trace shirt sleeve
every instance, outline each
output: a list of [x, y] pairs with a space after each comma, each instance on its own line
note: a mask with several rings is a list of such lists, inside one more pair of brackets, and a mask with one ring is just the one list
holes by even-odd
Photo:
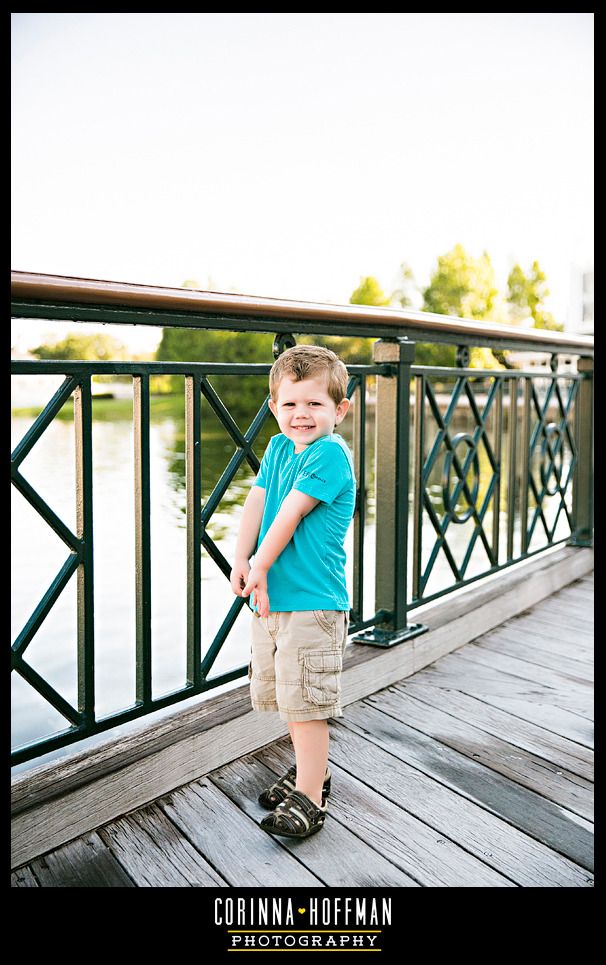
[[338, 495], [351, 484], [351, 470], [346, 456], [337, 446], [327, 445], [321, 445], [315, 447], [309, 457], [301, 467], [293, 483], [292, 488], [305, 493], [330, 505]]
[[262, 458], [258, 474], [252, 484], [253, 485], [265, 489], [267, 484], [267, 472], [270, 459], [270, 452], [274, 436], [269, 441]]

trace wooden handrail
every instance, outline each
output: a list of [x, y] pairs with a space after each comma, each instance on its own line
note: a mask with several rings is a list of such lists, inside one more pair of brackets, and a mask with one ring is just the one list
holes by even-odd
[[530, 329], [431, 313], [369, 306], [331, 304], [158, 286], [19, 271], [11, 271], [11, 299], [55, 303], [67, 303], [187, 312], [199, 315], [214, 314], [279, 318], [284, 319], [348, 323], [355, 329], [356, 323], [410, 329], [412, 335], [417, 329], [425, 340], [434, 333], [438, 342], [441, 334], [473, 336], [481, 343], [485, 339], [498, 339], [506, 348], [508, 342], [524, 342], [528, 350], [541, 351], [548, 343], [552, 352], [554, 344], [559, 350], [586, 355], [593, 353], [593, 337], [560, 332]]

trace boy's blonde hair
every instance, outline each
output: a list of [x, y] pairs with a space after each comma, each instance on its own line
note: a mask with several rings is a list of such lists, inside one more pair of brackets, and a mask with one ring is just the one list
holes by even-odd
[[328, 394], [337, 406], [346, 396], [349, 377], [345, 364], [333, 351], [324, 347], [311, 345], [297, 345], [285, 350], [278, 358], [271, 368], [269, 376], [269, 388], [272, 401], [277, 402], [279, 386], [283, 378], [287, 376], [297, 382], [305, 379], [326, 376], [328, 380], [327, 389]]

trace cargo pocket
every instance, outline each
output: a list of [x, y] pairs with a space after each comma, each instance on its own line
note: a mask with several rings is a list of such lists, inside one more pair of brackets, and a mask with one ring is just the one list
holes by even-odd
[[342, 654], [340, 650], [309, 650], [303, 652], [303, 696], [308, 702], [321, 706], [335, 705], [339, 701], [340, 685], [340, 675], [342, 668]]

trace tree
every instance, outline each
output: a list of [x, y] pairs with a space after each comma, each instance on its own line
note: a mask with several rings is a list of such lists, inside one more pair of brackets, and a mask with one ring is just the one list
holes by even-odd
[[128, 359], [129, 353], [125, 346], [113, 337], [102, 333], [92, 334], [68, 333], [63, 340], [53, 343], [43, 344], [31, 350], [31, 354], [40, 359], [81, 360], [96, 360], [103, 361]]
[[391, 294], [390, 304], [404, 308], [413, 306], [414, 302], [412, 295], [413, 292], [419, 292], [414, 279], [414, 274], [407, 262], [402, 262], [400, 266], [396, 284], [397, 286]]
[[462, 245], [458, 244], [451, 250], [438, 258], [437, 267], [431, 277], [430, 283], [423, 293], [424, 299], [423, 310], [445, 315], [454, 315], [465, 318], [486, 319], [490, 316], [498, 291], [496, 284], [494, 270], [488, 255], [485, 251], [480, 258], [476, 259], [467, 254]]
[[[57, 342], [43, 344], [31, 350], [31, 354], [40, 359], [51, 360], [117, 361], [126, 360], [132, 357], [126, 346], [111, 336], [103, 333], [76, 333], [70, 332], [64, 339]], [[97, 383], [104, 382], [129, 382], [132, 377], [125, 375], [95, 375], [92, 380]]]
[[[498, 291], [493, 266], [486, 251], [477, 260], [469, 255], [461, 244], [456, 244], [452, 250], [438, 257], [437, 266], [432, 275], [428, 286], [423, 292], [423, 310], [444, 315], [453, 315], [463, 318], [491, 320], [498, 303]], [[446, 345], [426, 345], [420, 344], [416, 353], [419, 364], [443, 365], [455, 365], [455, 347]], [[471, 367], [485, 367], [492, 359], [492, 354], [481, 348], [471, 348]]]
[[[273, 335], [269, 333], [222, 331], [199, 329], [165, 328], [156, 353], [157, 361], [191, 361], [243, 363], [273, 363], [272, 347]], [[268, 376], [252, 376], [216, 375], [208, 379], [225, 405], [231, 412], [244, 416], [249, 413], [253, 416], [268, 393]], [[183, 392], [183, 377], [169, 376], [163, 381], [172, 393]]]
[[350, 297], [350, 303], [355, 304], [380, 307], [388, 305], [390, 301], [389, 297], [385, 295], [379, 283], [375, 277], [369, 276], [360, 279], [360, 284]]
[[508, 301], [511, 319], [514, 323], [530, 316], [533, 320], [533, 327], [559, 331], [563, 330], [563, 325], [555, 320], [552, 314], [544, 308], [544, 303], [550, 294], [546, 282], [546, 276], [540, 267], [539, 263], [535, 260], [527, 274], [517, 262], [511, 270], [508, 277]]

